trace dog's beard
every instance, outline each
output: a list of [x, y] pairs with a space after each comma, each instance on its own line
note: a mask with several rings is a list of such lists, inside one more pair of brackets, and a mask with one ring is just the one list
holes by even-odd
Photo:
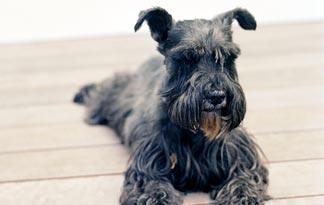
[[219, 114], [215, 112], [207, 112], [203, 111], [201, 115], [200, 128], [204, 133], [207, 138], [211, 139], [215, 139], [219, 136], [220, 136], [221, 131], [224, 129], [224, 123]]
[[208, 111], [210, 112], [204, 111], [202, 104], [203, 104], [202, 99], [203, 99], [201, 93], [193, 89], [189, 88], [186, 93], [183, 94], [170, 104], [169, 111], [169, 115], [172, 122], [183, 128], [196, 132], [199, 130], [201, 130], [207, 138], [212, 140], [217, 138], [224, 133], [228, 132], [238, 126], [243, 119], [245, 112], [245, 100], [243, 92], [237, 92], [229, 98], [230, 101], [226, 107], [218, 110]]
[[172, 102], [171, 103], [168, 111], [172, 122], [186, 129], [191, 129], [189, 130], [195, 131], [199, 128], [200, 124], [201, 112], [201, 101], [200, 103], [201, 96], [200, 92], [195, 92], [193, 88], [189, 88], [186, 92], [178, 97]]
[[204, 135], [210, 139], [216, 139], [221, 133], [225, 132], [228, 127], [223, 119], [226, 119], [222, 115], [221, 110], [209, 112], [203, 111], [202, 100], [202, 92], [197, 91], [190, 87], [187, 91], [170, 104], [169, 110], [169, 114], [171, 121], [181, 127], [193, 131], [191, 132], [196, 132], [200, 129], [204, 134]]
[[216, 111], [210, 112], [202, 111], [201, 106], [196, 106], [192, 104], [184, 102], [182, 104], [178, 99], [173, 105], [169, 112], [172, 122], [180, 126], [193, 132], [198, 132], [196, 131], [201, 130], [208, 139], [216, 139], [221, 133], [225, 132], [227, 128], [226, 121], [223, 120], [224, 117], [222, 117], [220, 112], [214, 112]]

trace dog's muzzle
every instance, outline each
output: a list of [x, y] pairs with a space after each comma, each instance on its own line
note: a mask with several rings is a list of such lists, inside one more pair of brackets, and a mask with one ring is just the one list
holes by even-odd
[[225, 92], [223, 90], [213, 89], [205, 93], [205, 99], [203, 100], [202, 111], [201, 119], [200, 124], [200, 128], [209, 139], [213, 139], [217, 138], [220, 134], [223, 126], [222, 117], [221, 119], [222, 113], [222, 109], [226, 107], [227, 103], [227, 100]]

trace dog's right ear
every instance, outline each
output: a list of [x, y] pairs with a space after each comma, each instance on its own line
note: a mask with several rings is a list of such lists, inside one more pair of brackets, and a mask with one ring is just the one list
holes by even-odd
[[171, 15], [165, 10], [164, 9], [159, 7], [157, 7], [142, 11], [140, 12], [139, 17], [136, 24], [134, 28], [135, 32], [141, 27], [142, 23], [146, 20], [148, 25], [150, 29], [152, 38], [159, 43], [161, 43], [166, 40], [168, 36], [168, 32], [171, 28], [173, 25], [173, 20]]

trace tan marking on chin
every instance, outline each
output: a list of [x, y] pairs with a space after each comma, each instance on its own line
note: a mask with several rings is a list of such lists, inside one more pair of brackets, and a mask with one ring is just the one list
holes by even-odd
[[203, 112], [202, 115], [202, 119], [200, 124], [200, 128], [208, 139], [212, 140], [216, 139], [221, 131], [222, 125], [222, 121], [220, 117], [215, 113], [209, 112]]

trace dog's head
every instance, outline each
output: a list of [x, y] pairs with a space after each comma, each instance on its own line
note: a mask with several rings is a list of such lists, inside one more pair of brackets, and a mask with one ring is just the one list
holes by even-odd
[[239, 8], [221, 14], [211, 20], [200, 19], [179, 21], [174, 21], [171, 15], [165, 10], [161, 8], [153, 8], [141, 12], [138, 20], [135, 26], [135, 32], [139, 29], [143, 22], [147, 21], [153, 39], [158, 42], [158, 50], [165, 58], [165, 63], [167, 71], [167, 75], [161, 90], [161, 94], [167, 105], [170, 119], [179, 126], [194, 131], [202, 130], [206, 136], [214, 138], [221, 132], [229, 131], [238, 126], [244, 117], [246, 109], [246, 104], [244, 94], [238, 80], [237, 72], [235, 66], [235, 60], [240, 53], [240, 49], [236, 44], [232, 42], [232, 32], [231, 25], [234, 19], [238, 21], [240, 27], [246, 30], [256, 30], [256, 22], [253, 16], [246, 10]]

